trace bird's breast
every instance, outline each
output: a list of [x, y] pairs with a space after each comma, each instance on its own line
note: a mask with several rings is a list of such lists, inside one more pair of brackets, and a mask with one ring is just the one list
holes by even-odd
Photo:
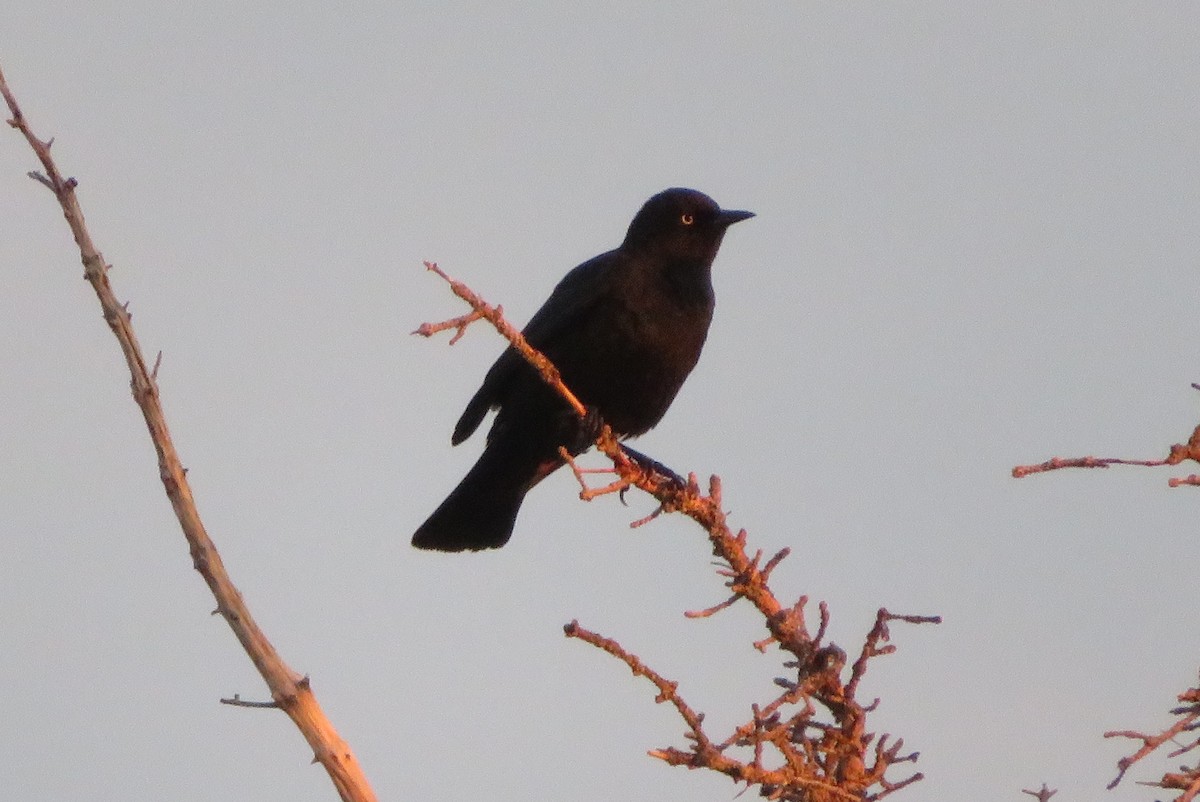
[[630, 304], [614, 298], [599, 310], [599, 318], [606, 322], [602, 328], [588, 327], [589, 337], [585, 347], [571, 349], [573, 357], [560, 367], [566, 382], [586, 404], [598, 408], [602, 416], [621, 435], [642, 434], [659, 422], [698, 360], [706, 338], [712, 313], [711, 305], [680, 305], [639, 298]]

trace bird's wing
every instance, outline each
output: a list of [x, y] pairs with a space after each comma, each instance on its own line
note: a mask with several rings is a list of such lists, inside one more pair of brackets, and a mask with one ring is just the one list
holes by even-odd
[[[601, 296], [608, 283], [606, 279], [621, 261], [621, 252], [614, 250], [590, 259], [571, 270], [556, 286], [549, 297], [532, 317], [522, 332], [531, 346], [543, 352], [553, 344], [558, 334]], [[451, 438], [452, 444], [457, 445], [470, 436], [478, 427], [488, 410], [499, 405], [511, 381], [526, 360], [510, 346], [505, 350], [488, 371], [480, 388], [471, 399], [456, 425]]]

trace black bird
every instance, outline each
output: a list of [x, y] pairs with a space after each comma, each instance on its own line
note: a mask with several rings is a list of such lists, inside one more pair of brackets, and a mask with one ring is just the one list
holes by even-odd
[[[645, 433], [659, 422], [699, 358], [715, 307], [710, 269], [728, 225], [754, 216], [750, 211], [722, 210], [709, 196], [691, 189], [672, 188], [651, 197], [633, 219], [621, 246], [575, 267], [560, 282], [523, 331], [525, 338], [557, 366], [566, 385], [621, 438]], [[583, 422], [511, 346], [497, 359], [457, 423], [450, 442], [457, 446], [477, 429], [489, 409], [499, 408], [482, 455], [456, 488], [414, 534], [412, 542], [417, 548], [456, 551], [497, 548], [509, 541], [523, 497], [537, 482], [562, 465], [559, 446], [578, 454], [588, 447], [596, 425]]]

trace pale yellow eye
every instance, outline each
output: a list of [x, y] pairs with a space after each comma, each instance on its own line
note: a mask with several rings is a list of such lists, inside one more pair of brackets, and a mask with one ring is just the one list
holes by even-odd
[[694, 222], [694, 216], [688, 213], [684, 213], [681, 217], [681, 222], [685, 225], [692, 225]]

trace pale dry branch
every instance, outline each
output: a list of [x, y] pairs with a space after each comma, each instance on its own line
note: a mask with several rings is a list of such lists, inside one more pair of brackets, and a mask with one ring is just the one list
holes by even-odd
[[186, 475], [168, 429], [155, 378], [158, 362], [149, 369], [134, 331], [126, 304], [119, 303], [108, 279], [109, 267], [90, 236], [76, 192], [77, 181], [63, 176], [50, 153], [52, 141], [42, 141], [34, 133], [0, 71], [0, 91], [10, 111], [9, 125], [22, 134], [42, 165], [44, 172], [29, 175], [54, 193], [80, 251], [85, 279], [91, 284], [102, 307], [104, 318], [118, 341], [131, 375], [133, 397], [142, 413], [157, 455], [160, 477], [190, 549], [193, 565], [208, 585], [221, 613], [270, 689], [272, 703], [288, 713], [314, 751], [315, 760], [324, 766], [344, 801], [374, 802], [375, 796], [356, 758], [322, 711], [306, 679], [285, 664], [254, 619], [230, 577], [200, 518]]

